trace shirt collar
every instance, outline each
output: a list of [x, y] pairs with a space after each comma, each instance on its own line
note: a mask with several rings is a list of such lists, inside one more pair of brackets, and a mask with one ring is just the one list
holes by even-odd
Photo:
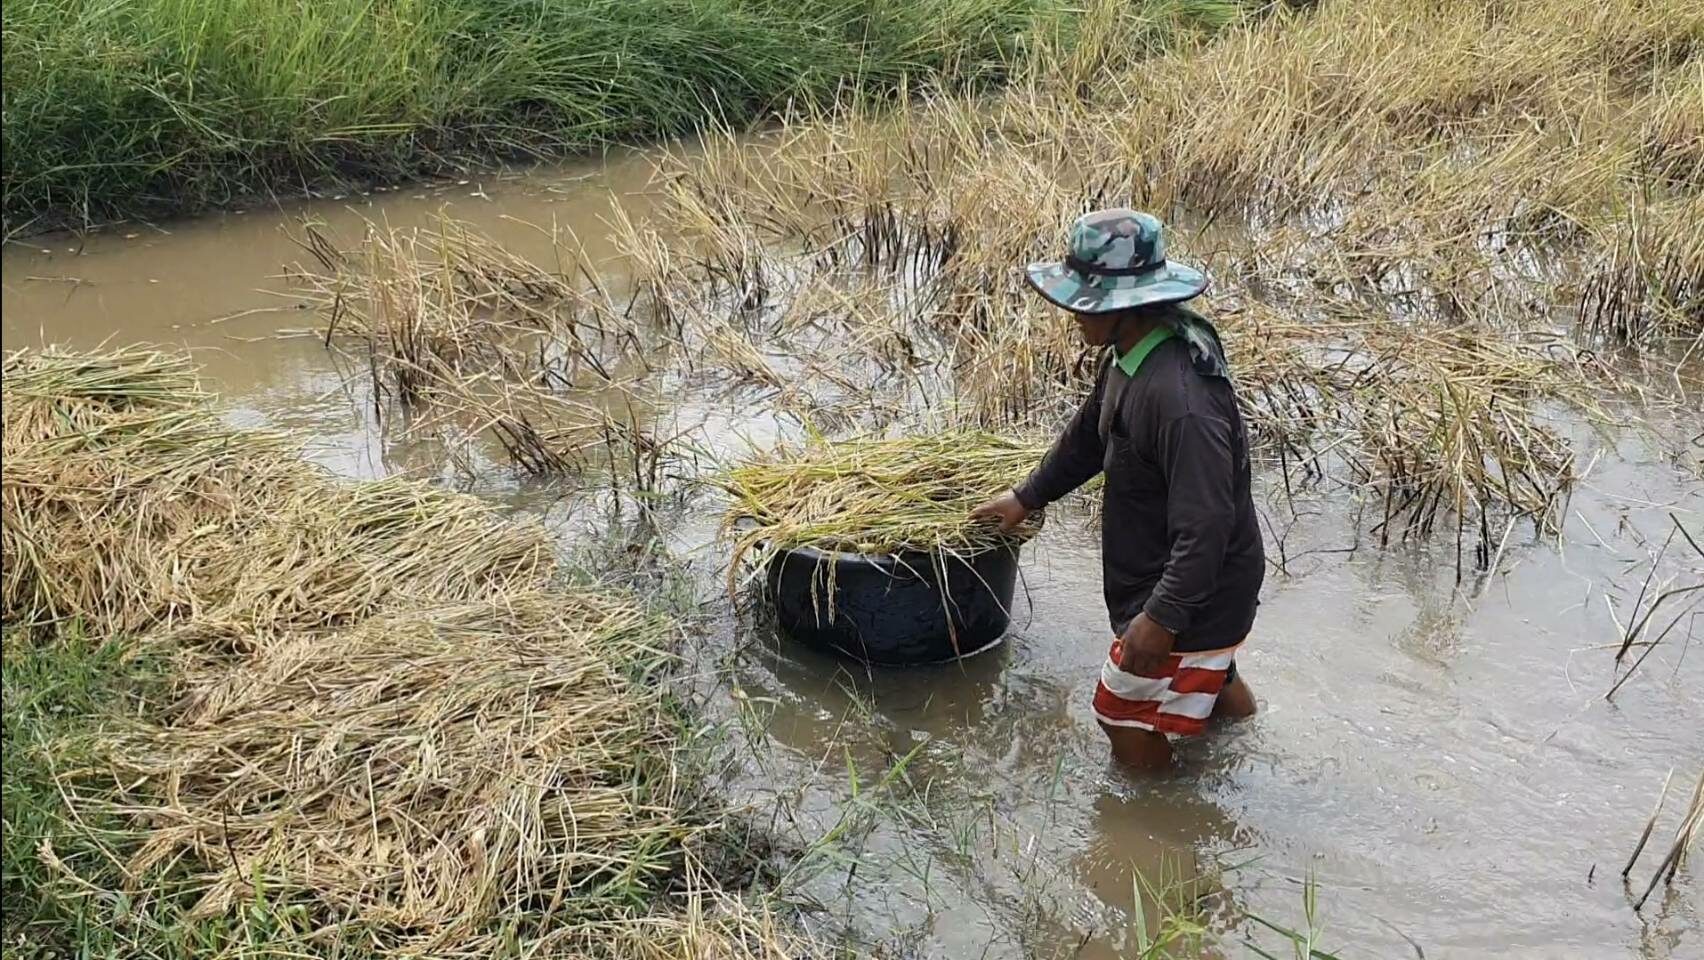
[[1150, 352], [1160, 343], [1174, 335], [1174, 331], [1169, 323], [1160, 323], [1140, 340], [1131, 350], [1117, 357], [1116, 361], [1126, 377], [1133, 377]]

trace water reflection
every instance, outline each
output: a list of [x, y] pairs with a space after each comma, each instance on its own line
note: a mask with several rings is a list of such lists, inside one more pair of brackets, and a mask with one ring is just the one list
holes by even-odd
[[767, 731], [777, 743], [811, 756], [848, 745], [846, 719], [858, 719], [861, 729], [887, 734], [891, 746], [910, 746], [924, 739], [956, 743], [982, 728], [991, 712], [1005, 697], [1005, 667], [1011, 653], [1007, 643], [968, 659], [947, 664], [905, 668], [868, 667], [770, 636], [752, 647], [740, 677], [750, 690], [762, 690], [776, 705]]
[[[1209, 922], [1228, 923], [1236, 914], [1224, 876], [1224, 858], [1217, 853], [1233, 846], [1238, 825], [1194, 783], [1185, 781], [1131, 782], [1126, 772], [1110, 765], [1107, 772], [1109, 787], [1093, 799], [1087, 845], [1071, 860], [1075, 881], [1108, 910], [1104, 913], [1117, 923], [1086, 943], [1079, 957], [1127, 957], [1140, 955], [1142, 930], [1152, 939], [1162, 934], [1167, 916], [1190, 917], [1201, 912]], [[1139, 922], [1134, 911], [1143, 911]]]
[[[867, 928], [894, 930], [908, 923], [928, 924], [935, 939], [971, 953], [990, 947], [1034, 957], [1133, 957], [1141, 954], [1137, 902], [1148, 931], [1157, 931], [1164, 915], [1203, 913], [1226, 924], [1234, 913], [1218, 853], [1237, 847], [1238, 825], [1213, 798], [1213, 787], [1236, 761], [1232, 750], [1193, 749], [1188, 772], [1159, 780], [1132, 777], [1107, 759], [1099, 733], [1073, 708], [1082, 691], [1035, 673], [1021, 638], [961, 663], [906, 669], [870, 668], [793, 645], [760, 626], [735, 673], [744, 696], [767, 706], [765, 728], [771, 743], [813, 769], [818, 783], [858, 779], [866, 788], [905, 759], [904, 776], [893, 783], [895, 815], [884, 820], [861, 851], [886, 857], [887, 879], [921, 906], [914, 914], [863, 918]], [[940, 873], [921, 879], [914, 868], [925, 861]], [[843, 808], [851, 798], [848, 784], [836, 801]]]

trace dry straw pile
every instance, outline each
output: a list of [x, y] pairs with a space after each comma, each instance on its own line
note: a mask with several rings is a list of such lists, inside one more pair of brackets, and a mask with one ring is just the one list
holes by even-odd
[[[39, 857], [57, 876], [55, 895], [81, 900], [139, 956], [161, 949], [161, 936], [188, 936], [208, 951], [239, 944], [314, 954], [485, 956], [522, 942], [549, 956], [595, 950], [630, 956], [768, 956], [781, 949], [768, 918], [723, 901], [693, 855], [712, 824], [684, 812], [689, 801], [675, 761], [679, 733], [655, 681], [670, 628], [623, 597], [563, 587], [541, 530], [501, 519], [478, 501], [403, 482], [339, 484], [303, 462], [278, 439], [222, 427], [184, 359], [141, 351], [88, 355], [51, 351], [9, 354], [4, 361], [4, 617], [8, 627], [47, 645], [71, 636], [122, 637], [169, 664], [169, 689], [156, 700], [114, 707], [132, 719], [100, 725], [80, 767], [58, 771], [67, 829], [43, 842]], [[671, 888], [690, 900], [686, 911], [654, 909]]]

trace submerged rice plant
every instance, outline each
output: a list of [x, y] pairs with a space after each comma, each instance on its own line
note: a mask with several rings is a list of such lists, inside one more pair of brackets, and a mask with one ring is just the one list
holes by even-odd
[[1572, 450], [1547, 423], [1548, 402], [1606, 421], [1596, 397], [1624, 385], [1594, 353], [1560, 335], [1576, 315], [1584, 332], [1637, 341], [1698, 337], [1696, 185], [1691, 177], [1698, 44], [1704, 17], [1693, 3], [1554, 0], [1531, 4], [1382, 0], [1291, 11], [1146, 56], [1113, 46], [1094, 62], [1092, 83], [1066, 61], [1038, 62], [996, 98], [930, 94], [896, 110], [802, 111], [769, 138], [721, 141], [663, 163], [664, 221], [696, 241], [689, 257], [636, 256], [643, 291], [669, 290], [655, 310], [764, 336], [827, 288], [858, 293], [864, 312], [841, 311], [837, 349], [857, 376], [889, 366], [881, 351], [903, 341], [912, 380], [937, 384], [960, 423], [1054, 429], [1086, 389], [1093, 366], [1067, 319], [1038, 301], [1021, 280], [1021, 265], [1059, 254], [1064, 226], [1085, 209], [1126, 204], [1156, 210], [1176, 225], [1174, 255], [1204, 263], [1215, 284], [1204, 303], [1224, 332], [1248, 423], [1287, 479], [1367, 490], [1383, 505], [1382, 536], [1478, 527], [1481, 550], [1499, 512], [1550, 520], [1573, 476]]
[[346, 360], [350, 382], [368, 392], [373, 410], [381, 419], [394, 415], [404, 423], [403, 436], [437, 443], [469, 474], [477, 440], [497, 450], [525, 476], [560, 476], [587, 468], [599, 447], [618, 442], [630, 447], [650, 444], [633, 415], [645, 362], [634, 329], [611, 302], [592, 269], [565, 244], [557, 244], [558, 271], [547, 270], [498, 246], [485, 236], [446, 218], [430, 229], [396, 230], [371, 225], [362, 241], [346, 251], [310, 224], [298, 240], [313, 262], [287, 274], [308, 304], [316, 306], [325, 326], [317, 334]]

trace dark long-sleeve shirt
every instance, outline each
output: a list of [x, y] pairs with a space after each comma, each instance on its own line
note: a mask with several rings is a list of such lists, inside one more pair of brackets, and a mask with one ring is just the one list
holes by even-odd
[[1120, 635], [1140, 611], [1176, 635], [1177, 652], [1219, 649], [1242, 642], [1252, 625], [1264, 572], [1263, 546], [1251, 494], [1247, 438], [1231, 385], [1225, 378], [1198, 373], [1185, 340], [1174, 337], [1156, 345], [1130, 378], [1107, 353], [1094, 388], [1044, 459], [1015, 493], [1025, 506], [1037, 510], [1073, 491], [1102, 471], [1106, 473], [1102, 527], [1103, 586], [1113, 630]]

